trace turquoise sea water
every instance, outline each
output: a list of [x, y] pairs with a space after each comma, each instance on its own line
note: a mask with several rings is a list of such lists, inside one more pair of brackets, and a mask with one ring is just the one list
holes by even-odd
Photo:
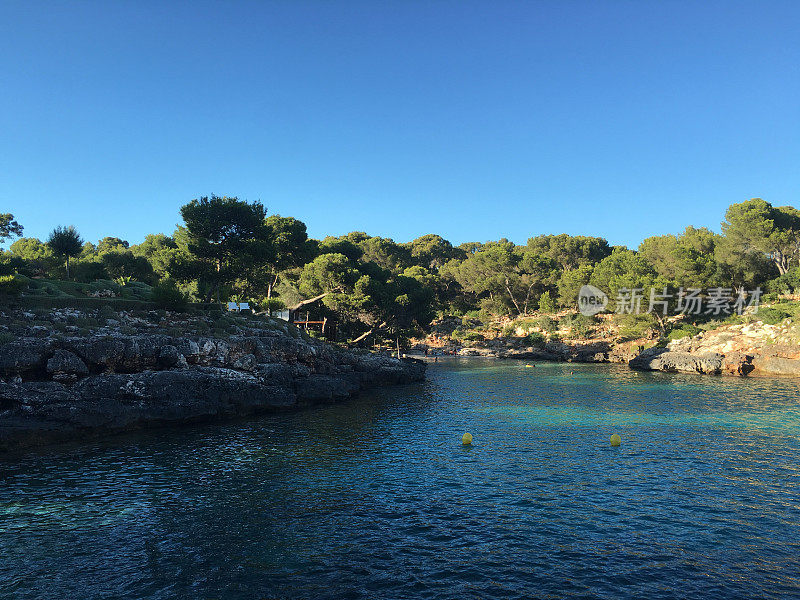
[[[519, 362], [447, 359], [430, 366], [428, 383], [372, 392], [346, 404], [231, 423], [154, 431], [0, 458], [0, 597], [40, 599], [145, 598], [800, 598], [800, 382], [792, 379], [753, 380], [632, 372], [623, 367], [543, 363], [529, 369]], [[475, 445], [462, 448], [461, 434], [472, 432]], [[621, 447], [609, 446], [611, 433], [621, 434]]]

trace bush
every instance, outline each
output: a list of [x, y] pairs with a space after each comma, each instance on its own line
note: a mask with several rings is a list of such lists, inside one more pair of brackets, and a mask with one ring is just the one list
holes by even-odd
[[659, 327], [657, 319], [652, 314], [627, 314], [623, 315], [618, 315], [616, 320], [619, 325], [619, 336], [625, 340], [631, 340], [646, 337], [650, 337]]
[[671, 341], [687, 337], [696, 335], [703, 330], [692, 324], [686, 323], [675, 328], [668, 334], [667, 339]]
[[469, 341], [485, 341], [485, 336], [478, 332], [474, 331], [468, 331], [463, 337], [464, 340]]
[[129, 295], [137, 299], [147, 300], [151, 297], [152, 287], [145, 283], [137, 281], [133, 281], [124, 286], [123, 291], [123, 295]]
[[775, 308], [759, 308], [759, 309], [755, 316], [759, 320], [770, 325], [775, 325], [792, 315], [782, 310]]
[[151, 290], [151, 301], [155, 303], [158, 307], [171, 310], [183, 311], [187, 308], [189, 301], [187, 294], [180, 290], [174, 282], [168, 279], [166, 279], [157, 283]]
[[19, 296], [28, 286], [28, 279], [17, 275], [2, 275], [0, 278], [0, 294], [14, 296]]
[[275, 312], [279, 312], [284, 310], [287, 308], [286, 304], [282, 299], [278, 298], [272, 298], [266, 299], [266, 297], [263, 301], [259, 302], [261, 309], [265, 311], [271, 316]]
[[562, 327], [568, 328], [571, 337], [587, 337], [594, 332], [597, 321], [596, 317], [592, 316], [588, 316], [581, 314], [572, 314], [564, 318], [561, 322]]
[[545, 291], [539, 298], [539, 310], [546, 313], [552, 313], [556, 311], [556, 306], [554, 301], [551, 297], [549, 291]]
[[558, 322], [554, 319], [548, 316], [542, 316], [535, 320], [535, 325], [544, 331], [551, 334], [555, 332], [558, 328]]
[[25, 271], [26, 264], [21, 258], [5, 253], [4, 254], [0, 248], [0, 275], [11, 275]]
[[543, 346], [546, 341], [544, 335], [538, 332], [533, 332], [524, 338], [526, 343], [530, 346], [538, 347]]
[[800, 267], [797, 267], [792, 270], [768, 282], [765, 287], [768, 294], [761, 298], [765, 300], [767, 296], [775, 296], [778, 294], [790, 294], [800, 291]]

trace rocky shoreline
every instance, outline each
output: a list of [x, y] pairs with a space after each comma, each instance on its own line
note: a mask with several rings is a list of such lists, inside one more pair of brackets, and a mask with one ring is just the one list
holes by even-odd
[[795, 341], [796, 329], [789, 322], [775, 326], [757, 322], [749, 325], [730, 325], [702, 334], [673, 341], [665, 346], [657, 346], [650, 340], [637, 340], [621, 343], [602, 341], [574, 342], [546, 342], [539, 347], [509, 348], [500, 345], [493, 347], [469, 347], [458, 349], [458, 356], [479, 356], [506, 359], [600, 363], [622, 363], [638, 370], [741, 376], [800, 376], [800, 345]]
[[[222, 339], [198, 335], [170, 335], [152, 331], [165, 328], [164, 320], [182, 319], [173, 315], [141, 317], [115, 315], [87, 335], [55, 335], [51, 327], [27, 324], [24, 334], [0, 345], [0, 451], [160, 425], [215, 420], [341, 401], [354, 396], [365, 388], [422, 381], [426, 375], [424, 362], [343, 349], [303, 336], [291, 326], [267, 322], [267, 328], [251, 323], [230, 327], [236, 331]], [[52, 312], [53, 324], [80, 321], [85, 313], [71, 310]], [[120, 323], [140, 325], [144, 332], [119, 333]], [[182, 320], [189, 329], [194, 325], [191, 319]], [[10, 315], [24, 319], [30, 312]]]

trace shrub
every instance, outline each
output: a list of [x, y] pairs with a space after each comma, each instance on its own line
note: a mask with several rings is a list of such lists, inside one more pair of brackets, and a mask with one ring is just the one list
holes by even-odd
[[485, 336], [478, 332], [474, 331], [468, 331], [463, 337], [464, 340], [469, 341], [485, 341]]
[[687, 337], [696, 335], [703, 330], [692, 324], [686, 323], [675, 328], [667, 335], [667, 339], [671, 341]]
[[14, 296], [19, 296], [28, 286], [28, 282], [27, 278], [24, 278], [17, 275], [2, 275], [0, 278], [0, 294]]
[[554, 300], [552, 299], [549, 291], [545, 291], [539, 298], [539, 310], [546, 313], [550, 313], [555, 312], [556, 306]]
[[629, 340], [652, 336], [658, 327], [658, 321], [652, 314], [626, 314], [617, 316], [617, 321], [619, 325], [619, 334], [622, 339]]
[[760, 308], [756, 314], [756, 318], [766, 324], [775, 325], [792, 315], [782, 310], [775, 308], [766, 308]]
[[800, 291], [800, 267], [797, 267], [792, 270], [766, 283], [766, 290], [768, 293], [762, 298], [765, 299], [768, 295], [773, 297], [779, 294], [788, 294]]
[[271, 316], [275, 312], [279, 312], [284, 310], [287, 308], [286, 304], [282, 299], [278, 298], [271, 298], [265, 299], [259, 303], [262, 309], [266, 311]]
[[524, 338], [526, 343], [530, 346], [540, 346], [544, 345], [545, 341], [545, 336], [538, 332], [533, 332]]
[[188, 305], [189, 299], [187, 295], [179, 289], [175, 283], [168, 278], [157, 283], [151, 290], [151, 299], [158, 307], [171, 310], [182, 311], [186, 309]]
[[133, 281], [124, 286], [124, 293], [138, 299], [146, 300], [150, 298], [152, 289], [151, 286], [145, 283], [137, 281]]
[[562, 326], [568, 328], [571, 337], [586, 337], [593, 333], [597, 322], [596, 316], [588, 316], [581, 314], [572, 314], [564, 318], [561, 323]]
[[536, 326], [548, 333], [553, 333], [557, 330], [558, 326], [558, 322], [554, 319], [548, 316], [543, 316], [538, 318], [535, 322]]

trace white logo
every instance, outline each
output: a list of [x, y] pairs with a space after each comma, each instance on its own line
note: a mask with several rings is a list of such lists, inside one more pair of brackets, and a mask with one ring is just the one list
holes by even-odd
[[601, 290], [591, 285], [584, 285], [580, 290], [578, 296], [578, 305], [580, 313], [586, 316], [592, 316], [604, 310], [607, 305], [609, 300], [607, 295]]

